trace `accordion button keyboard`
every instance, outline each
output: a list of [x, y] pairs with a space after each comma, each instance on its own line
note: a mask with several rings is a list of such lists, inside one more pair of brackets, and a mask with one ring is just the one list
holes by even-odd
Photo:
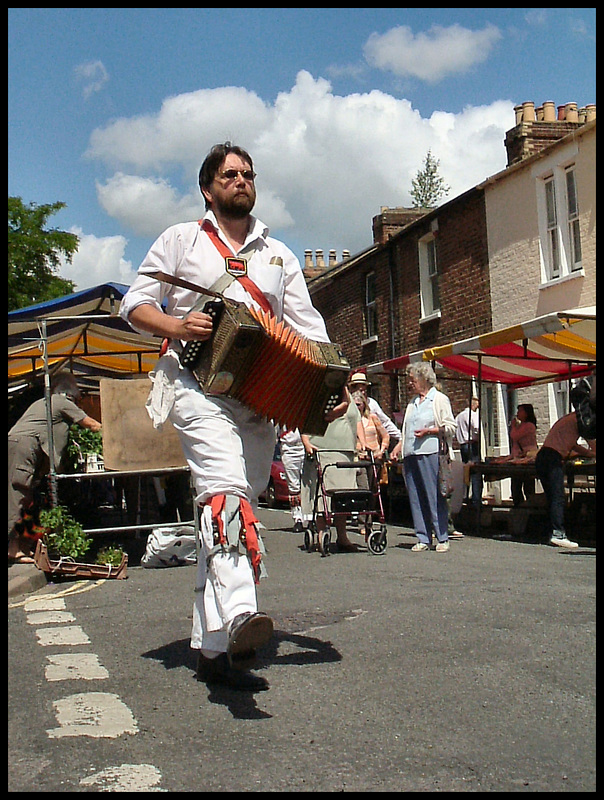
[[[202, 350], [207, 343], [206, 341], [195, 340], [187, 342], [180, 357], [180, 362], [183, 367], [194, 367], [201, 354]], [[220, 299], [216, 301], [207, 301], [203, 308], [203, 312], [209, 315], [212, 319], [213, 328], [215, 329], [224, 305]]]

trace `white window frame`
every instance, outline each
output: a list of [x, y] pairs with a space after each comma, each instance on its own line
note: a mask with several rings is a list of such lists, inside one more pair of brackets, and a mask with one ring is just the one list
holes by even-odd
[[437, 224], [433, 223], [431, 231], [418, 241], [418, 249], [420, 281], [421, 321], [425, 321], [440, 317], [440, 301], [437, 240], [438, 228]]
[[554, 173], [543, 180], [543, 184], [545, 196], [546, 218], [546, 240], [544, 248], [545, 254], [545, 267], [548, 280], [552, 280], [560, 277], [561, 271], [561, 252], [560, 229], [558, 221], [558, 210], [556, 200], [556, 183]]
[[555, 163], [552, 158], [533, 171], [537, 186], [537, 201], [542, 277], [542, 285], [558, 282], [583, 274], [581, 247], [579, 195], [576, 179], [576, 148], [569, 152], [565, 152], [566, 158]]
[[[579, 210], [577, 186], [576, 181], [576, 166], [573, 164], [566, 168], [565, 172], [566, 184], [566, 191], [565, 195], [566, 203], [566, 213], [568, 229], [569, 247], [569, 263], [571, 272], [581, 271], [582, 267], [582, 254]], [[572, 185], [571, 187], [569, 179], [572, 175]]]
[[378, 337], [378, 323], [377, 300], [377, 277], [375, 272], [372, 271], [365, 274], [365, 332], [366, 336], [365, 341], [375, 341]]

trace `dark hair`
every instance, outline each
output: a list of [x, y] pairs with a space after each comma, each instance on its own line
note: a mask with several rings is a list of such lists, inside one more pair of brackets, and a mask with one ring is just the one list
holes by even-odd
[[81, 393], [78, 387], [77, 382], [72, 373], [65, 371], [61, 371], [54, 374], [51, 379], [51, 394], [57, 394], [61, 393], [67, 395], [72, 401], [76, 402], [80, 399]]
[[[203, 189], [209, 187], [212, 183], [221, 164], [229, 153], [234, 153], [244, 160], [248, 162], [253, 172], [253, 163], [250, 155], [242, 148], [228, 141], [221, 144], [217, 144], [213, 146], [202, 164], [199, 174], [199, 185], [203, 195]], [[206, 208], [208, 207], [208, 203], [206, 199]]]
[[525, 410], [527, 417], [527, 422], [534, 424], [537, 428], [537, 422], [533, 406], [532, 404], [524, 403], [518, 406], [518, 410], [521, 408]]

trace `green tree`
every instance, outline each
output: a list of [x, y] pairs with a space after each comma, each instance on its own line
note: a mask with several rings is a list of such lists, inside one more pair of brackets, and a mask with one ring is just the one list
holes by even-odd
[[46, 229], [46, 224], [49, 217], [66, 206], [63, 202], [41, 205], [34, 204], [25, 205], [19, 197], [8, 197], [8, 310], [11, 311], [31, 304], [56, 298], [72, 292], [76, 286], [72, 281], [62, 278], [57, 274], [62, 255], [69, 263], [78, 248], [79, 240], [75, 234], [55, 229]]
[[413, 208], [433, 208], [437, 206], [439, 200], [448, 194], [450, 187], [446, 185], [443, 179], [438, 172], [440, 161], [432, 156], [431, 152], [429, 149], [424, 162], [424, 168], [418, 172], [412, 182], [412, 188], [409, 193], [413, 199]]

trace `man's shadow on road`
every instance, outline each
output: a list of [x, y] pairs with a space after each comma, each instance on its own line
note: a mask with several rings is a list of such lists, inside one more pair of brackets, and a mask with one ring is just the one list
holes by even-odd
[[[330, 643], [304, 633], [292, 633], [276, 629], [270, 642], [258, 650], [257, 657], [258, 662], [257, 669], [263, 669], [271, 665], [280, 666], [306, 666], [314, 664], [333, 663], [340, 661], [342, 657], [338, 650]], [[273, 716], [258, 708], [253, 693], [236, 691], [223, 686], [209, 686], [208, 700], [213, 703], [227, 706], [233, 717], [241, 719], [258, 719], [269, 718]], [[162, 647], [142, 653], [142, 657], [160, 661], [166, 670], [184, 667], [190, 668], [195, 678], [197, 666], [197, 654], [190, 647], [189, 638], [172, 642]], [[297, 649], [293, 652], [278, 654], [282, 643], [293, 644]]]

